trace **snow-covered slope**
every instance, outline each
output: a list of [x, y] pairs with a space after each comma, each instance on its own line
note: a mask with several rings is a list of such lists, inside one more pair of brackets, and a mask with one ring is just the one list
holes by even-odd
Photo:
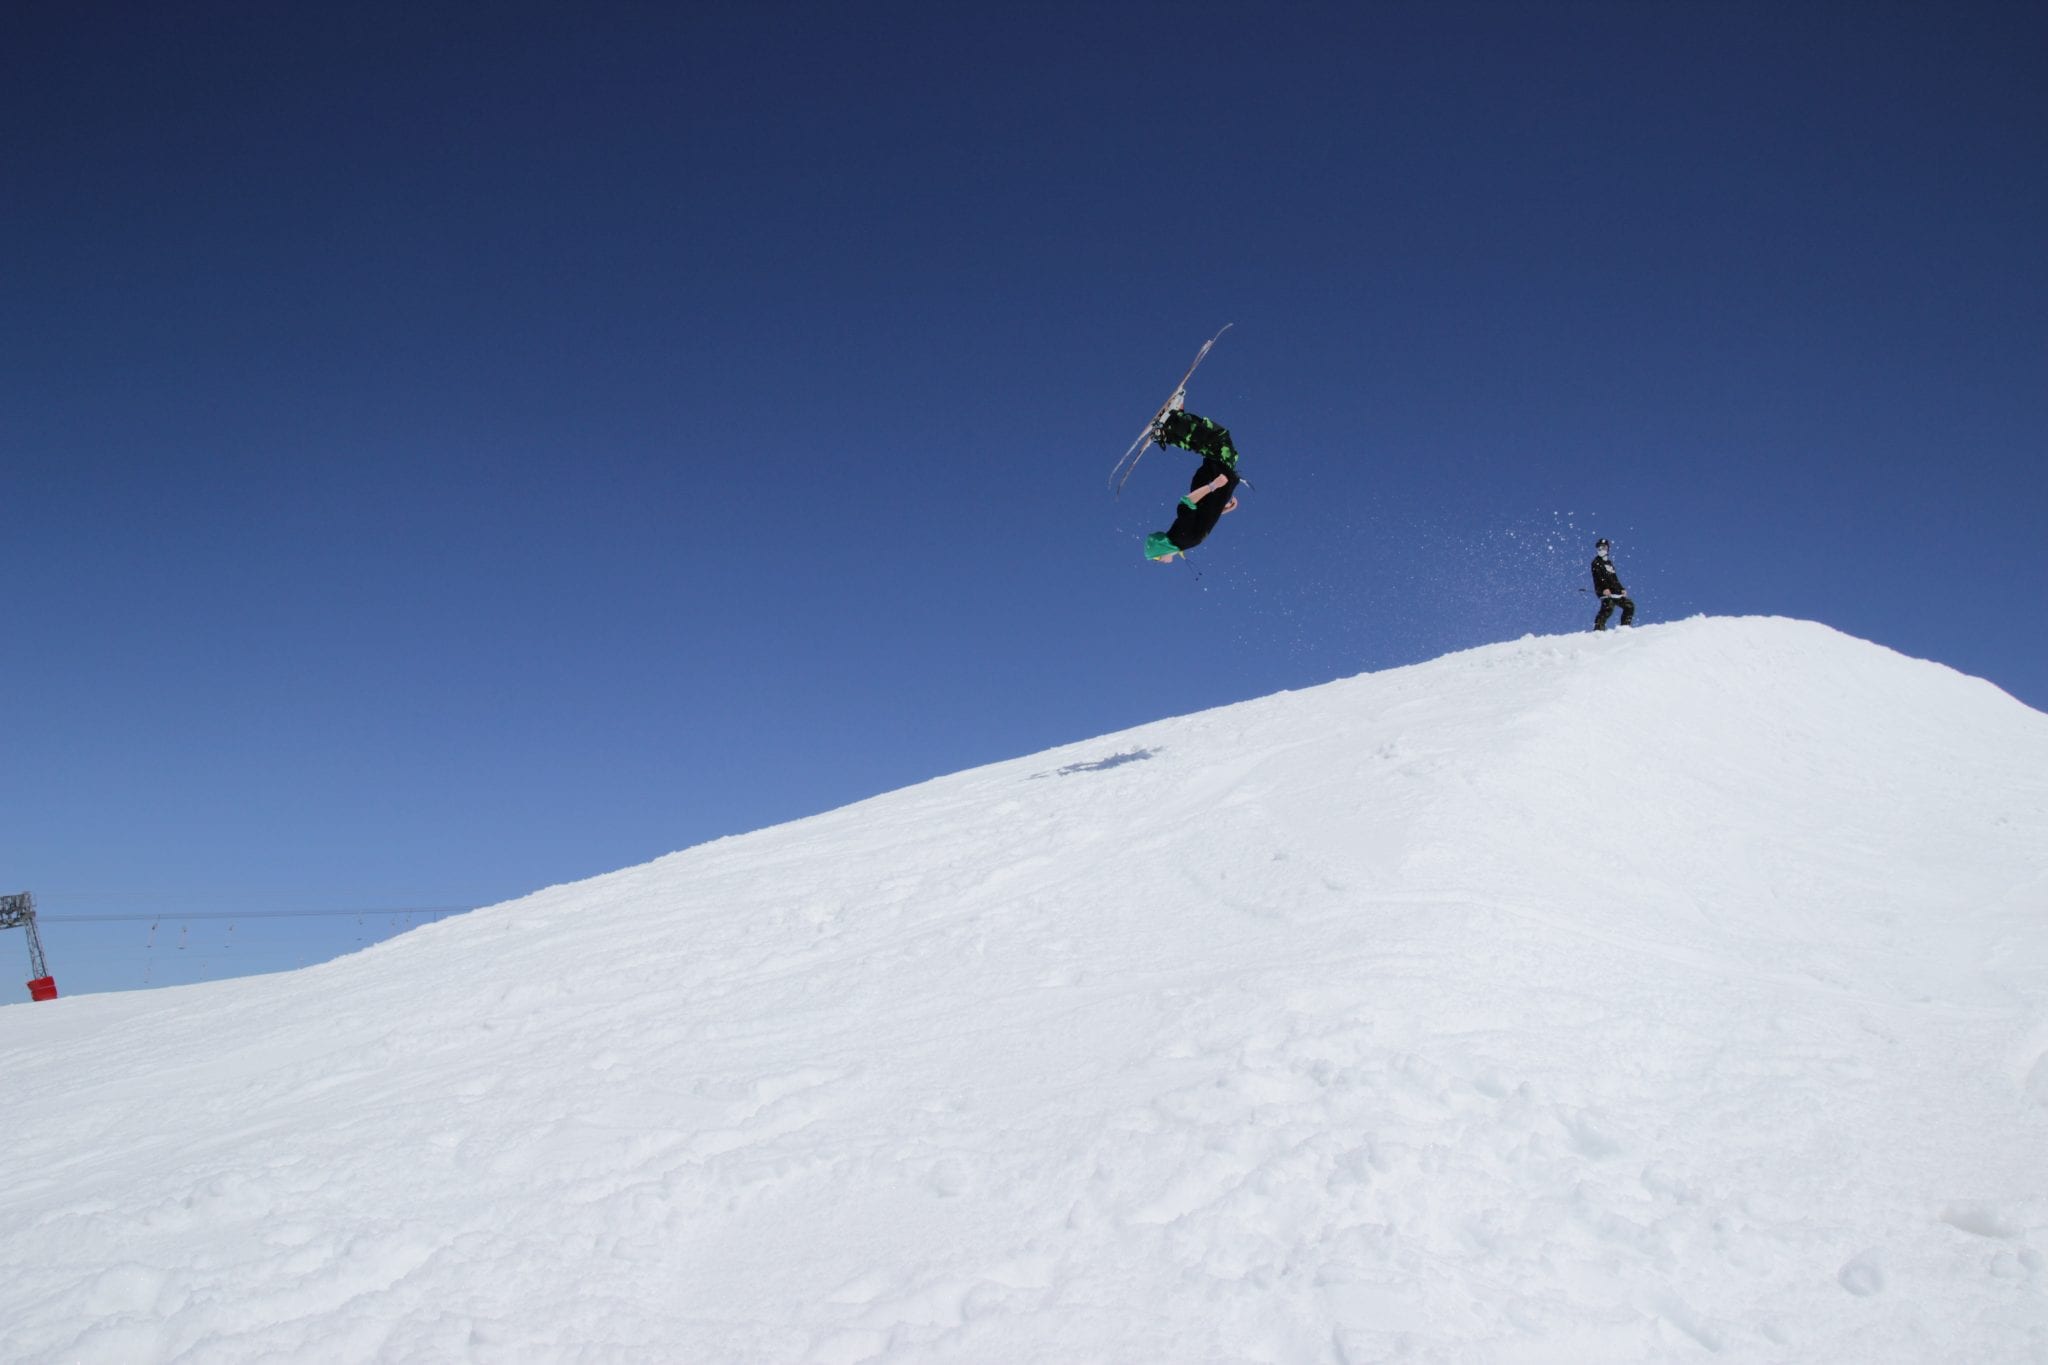
[[269, 978], [0, 1009], [0, 1115], [10, 1146], [0, 1198], [0, 1359], [11, 1361], [1120, 1362], [1466, 1360], [2048, 1361], [2048, 720], [1985, 683], [1804, 622], [1742, 618], [1516, 642], [1196, 715], [955, 776], [442, 923], [333, 964]]

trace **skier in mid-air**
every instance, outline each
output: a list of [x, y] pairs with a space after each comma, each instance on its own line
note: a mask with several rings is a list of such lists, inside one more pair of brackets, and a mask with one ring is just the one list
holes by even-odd
[[1621, 610], [1619, 626], [1631, 626], [1635, 605], [1620, 579], [1611, 559], [1611, 545], [1609, 539], [1601, 538], [1596, 543], [1596, 554], [1591, 564], [1591, 571], [1595, 590], [1601, 599], [1593, 627], [1594, 631], [1603, 631], [1610, 616], [1617, 604]]
[[1162, 447], [1183, 448], [1201, 456], [1203, 461], [1192, 478], [1189, 492], [1180, 499], [1174, 524], [1166, 531], [1149, 534], [1144, 547], [1147, 558], [1164, 564], [1202, 543], [1224, 514], [1237, 508], [1238, 455], [1227, 429], [1208, 419], [1180, 410], [1181, 395], [1177, 394], [1152, 428], [1151, 438]]

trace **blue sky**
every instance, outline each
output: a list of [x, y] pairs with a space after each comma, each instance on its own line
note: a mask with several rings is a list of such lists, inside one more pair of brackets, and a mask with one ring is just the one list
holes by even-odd
[[[0, 473], [8, 666], [0, 672], [0, 889], [36, 893], [53, 970], [69, 992], [297, 966], [404, 926], [406, 908], [492, 902], [959, 769], [1136, 723], [1525, 634], [1583, 628], [1591, 541], [1609, 535], [1644, 622], [1723, 612], [1802, 616], [1987, 677], [2034, 707], [2048, 706], [2042, 451], [2048, 448], [2048, 13], [2037, 5], [1546, 5], [17, 7], [0, 33], [0, 107], [13, 134], [0, 232]], [[1148, 566], [1138, 551], [1186, 482], [1187, 456], [1152, 452], [1118, 500], [1108, 470], [1205, 338], [1230, 321], [1188, 401], [1234, 430], [1254, 489], [1189, 564]]]

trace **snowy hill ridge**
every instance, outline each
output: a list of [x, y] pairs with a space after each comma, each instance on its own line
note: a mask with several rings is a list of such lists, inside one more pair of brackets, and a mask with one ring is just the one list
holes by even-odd
[[2048, 1359], [2048, 720], [1986, 683], [1808, 623], [1749, 617], [1518, 641], [1159, 723], [956, 775], [435, 925], [335, 963], [274, 977], [0, 1009], [0, 1116], [13, 1148], [0, 1203], [0, 1358], [9, 1361], [1224, 1362]]

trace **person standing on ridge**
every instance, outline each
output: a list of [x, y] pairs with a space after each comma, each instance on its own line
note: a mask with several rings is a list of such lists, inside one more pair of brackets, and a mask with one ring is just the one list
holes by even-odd
[[1227, 429], [1210, 420], [1181, 410], [1182, 395], [1177, 393], [1154, 427], [1151, 438], [1162, 447], [1178, 447], [1202, 456], [1202, 462], [1191, 480], [1189, 492], [1180, 499], [1174, 524], [1166, 531], [1149, 534], [1144, 547], [1147, 558], [1164, 564], [1202, 543], [1224, 514], [1237, 508], [1238, 455]]
[[1611, 543], [1605, 537], [1596, 541], [1596, 554], [1590, 565], [1594, 587], [1601, 600], [1593, 627], [1594, 631], [1603, 631], [1611, 613], [1618, 604], [1621, 610], [1619, 626], [1631, 626], [1635, 605], [1620, 579], [1611, 559]]

